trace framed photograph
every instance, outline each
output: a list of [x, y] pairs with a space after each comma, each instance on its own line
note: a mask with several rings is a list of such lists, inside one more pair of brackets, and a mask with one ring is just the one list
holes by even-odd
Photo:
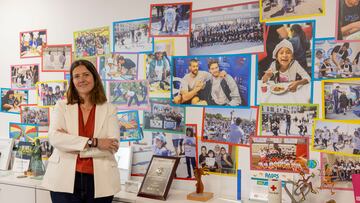
[[149, 98], [148, 94], [149, 86], [147, 80], [134, 80], [130, 81], [108, 81], [106, 86], [108, 87], [108, 95], [109, 101], [117, 106], [121, 110], [126, 109], [141, 110], [145, 110], [149, 109]]
[[180, 133], [185, 133], [185, 107], [170, 106], [170, 100], [163, 98], [150, 98], [150, 110], [144, 111], [144, 115], [143, 122], [144, 123], [143, 130], [150, 130], [158, 132], [161, 131], [161, 132]]
[[321, 154], [320, 171], [322, 172], [321, 176], [321, 187], [325, 189], [344, 190], [353, 190], [352, 178], [350, 177], [354, 174], [360, 174], [360, 157], [352, 157], [333, 154], [323, 153], [319, 153]]
[[169, 97], [170, 89], [170, 81], [171, 61], [171, 57], [175, 52], [174, 39], [169, 40], [156, 40], [155, 43], [154, 53], [150, 53], [146, 54], [144, 59], [145, 63], [144, 74], [146, 75], [146, 79], [149, 81], [150, 89], [150, 95], [154, 97]]
[[62, 45], [48, 45], [43, 47], [42, 50], [42, 71], [45, 72], [66, 72], [70, 71], [70, 67], [72, 63], [72, 45], [70, 44], [66, 44]]
[[139, 19], [113, 22], [113, 52], [132, 53], [138, 53], [138, 54], [142, 53], [153, 52], [154, 48], [154, 38], [149, 36], [149, 25], [150, 23], [149, 18], [143, 18]]
[[67, 80], [51, 80], [53, 81], [48, 81], [38, 82], [36, 85], [37, 91], [37, 104], [38, 106], [47, 107], [55, 106], [56, 102], [65, 98], [65, 94], [68, 86]]
[[22, 104], [24, 105], [20, 105], [20, 111], [21, 123], [30, 124], [37, 124], [38, 126], [38, 131], [41, 132], [48, 132], [49, 128], [50, 120], [50, 111], [48, 107], [40, 107], [35, 104]]
[[260, 137], [251, 137], [250, 158], [250, 163], [251, 161], [250, 170], [271, 171], [297, 173], [301, 172], [310, 173], [307, 165], [307, 161], [309, 158], [309, 138], [288, 137], [284, 138], [267, 137], [264, 136]]
[[250, 103], [250, 93], [251, 89], [250, 84], [251, 55], [219, 55], [215, 56], [179, 56], [173, 57], [173, 68], [171, 74], [171, 87], [172, 103], [180, 105], [213, 106], [218, 106], [248, 108]]
[[313, 151], [324, 152], [332, 154], [348, 156], [360, 156], [360, 120], [353, 120], [349, 121], [343, 120], [328, 120], [316, 119], [313, 128], [312, 144], [311, 148]]
[[110, 29], [107, 25], [106, 27], [102, 27], [96, 28], [80, 31], [74, 32], [74, 46], [75, 58], [87, 57], [104, 55], [106, 54], [110, 54]]
[[1, 99], [1, 103], [0, 110], [1, 112], [17, 114], [20, 114], [20, 105], [24, 104], [28, 104], [28, 90], [15, 90], [8, 88], [0, 88]]
[[360, 42], [357, 41], [353, 42], [336, 42], [334, 38], [321, 38], [319, 39], [315, 39], [315, 47], [314, 68], [313, 72], [314, 80], [330, 79], [351, 78], [360, 78], [360, 66], [359, 62], [360, 52]]
[[319, 117], [319, 104], [264, 104], [260, 106], [260, 135], [267, 136], [290, 136], [309, 137], [311, 136], [312, 128], [315, 119]]
[[268, 22], [280, 20], [288, 20], [301, 18], [305, 18], [317, 16], [321, 16], [325, 15], [325, 0], [301, 1], [292, 0], [288, 1], [280, 1], [264, 0], [260, 0], [260, 22]]
[[169, 190], [177, 168], [180, 159], [177, 157], [168, 157], [156, 156], [154, 155], [151, 160], [143, 180], [139, 191], [138, 196], [149, 198], [162, 200], [166, 200], [167, 196]]
[[118, 54], [114, 53], [110, 55], [100, 56], [98, 58], [98, 67], [99, 73], [102, 79], [105, 80], [136, 80], [138, 75], [138, 55], [136, 54]]
[[156, 4], [150, 4], [150, 31], [149, 29], [150, 36], [157, 37], [187, 37], [190, 35], [190, 31], [192, 8], [192, 2], [182, 2], [180, 3]]
[[203, 125], [202, 138], [201, 136], [203, 142], [212, 142], [243, 146], [249, 146], [249, 138], [256, 135], [257, 131], [258, 107], [252, 107], [248, 109], [221, 108], [203, 108], [203, 119], [202, 121]]
[[206, 55], [231, 54], [254, 53], [259, 53], [264, 52], [264, 25], [259, 22], [259, 1], [252, 1], [238, 4], [194, 10], [192, 15], [191, 32], [188, 42], [188, 55]]
[[322, 80], [322, 106], [323, 118], [327, 119], [342, 120], [359, 120], [360, 116], [360, 78], [355, 79], [351, 79], [331, 80]]
[[40, 57], [41, 55], [42, 46], [45, 46], [47, 43], [47, 32], [46, 28], [41, 30], [36, 30], [20, 32], [20, 37], [19, 35], [20, 43], [20, 58]]
[[336, 29], [336, 36], [337, 40], [345, 41], [349, 41], [360, 40], [360, 30], [358, 26], [357, 25], [360, 21], [359, 13], [358, 10], [360, 9], [360, 5], [358, 1], [353, 1], [349, 2], [348, 0], [337, 0], [336, 3], [336, 8], [337, 16], [336, 14], [337, 19], [336, 20], [337, 24]]
[[11, 65], [11, 88], [14, 89], [25, 89], [29, 90], [31, 89], [35, 89], [35, 85], [39, 80], [39, 64], [23, 64], [21, 65]]
[[142, 136], [141, 131], [139, 118], [138, 111], [125, 111], [123, 112], [119, 112], [117, 113], [119, 125], [120, 127], [120, 142], [130, 141], [134, 141], [142, 139]]
[[204, 167], [209, 168], [209, 173], [218, 175], [231, 176], [236, 176], [238, 167], [238, 150], [236, 146], [218, 143], [204, 142], [198, 139], [197, 157], [198, 162], [197, 163], [199, 168]]
[[273, 23], [266, 26], [266, 33], [265, 37], [266, 41], [266, 51], [262, 54], [258, 54], [258, 67], [256, 70], [257, 80], [255, 84], [256, 88], [256, 98], [255, 100], [257, 104], [268, 103], [299, 103], [303, 104], [312, 102], [312, 69], [312, 59], [314, 50], [315, 22], [314, 20], [305, 20], [307, 21], [287, 22], [283, 22]]

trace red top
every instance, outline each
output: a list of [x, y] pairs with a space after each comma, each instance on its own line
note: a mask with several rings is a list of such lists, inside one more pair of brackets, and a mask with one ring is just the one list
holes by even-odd
[[[80, 105], [78, 105], [78, 111], [79, 135], [84, 137], [93, 138], [95, 123], [95, 113], [96, 105], [93, 106], [86, 122], [86, 124], [84, 124], [82, 111], [81, 110]], [[94, 174], [93, 165], [93, 159], [91, 158], [81, 158], [78, 154], [76, 165], [76, 171], [82, 173], [90, 174]]]

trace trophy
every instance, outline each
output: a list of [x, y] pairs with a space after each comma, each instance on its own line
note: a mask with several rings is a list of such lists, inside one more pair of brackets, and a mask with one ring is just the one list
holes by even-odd
[[202, 178], [203, 175], [209, 175], [208, 170], [207, 168], [194, 168], [194, 175], [197, 182], [196, 185], [196, 192], [193, 192], [187, 195], [187, 199], [189, 200], [202, 201], [204, 202], [209, 200], [209, 199], [213, 198], [213, 193], [209, 192], [204, 192], [204, 185], [201, 178]]

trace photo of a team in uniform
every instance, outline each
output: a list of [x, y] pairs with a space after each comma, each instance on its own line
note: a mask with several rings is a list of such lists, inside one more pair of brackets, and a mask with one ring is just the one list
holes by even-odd
[[42, 71], [47, 72], [45, 71], [52, 72], [50, 71], [57, 72], [55, 71], [62, 72], [69, 71], [72, 61], [72, 45], [48, 45], [43, 47], [42, 52]]
[[34, 31], [29, 31], [21, 32], [20, 35], [20, 58], [40, 57], [41, 55], [42, 47], [46, 45], [47, 43], [47, 30], [32, 30]]
[[39, 80], [39, 65], [37, 64], [25, 64], [23, 65], [11, 65], [11, 88], [14, 89], [35, 89], [35, 85]]
[[22, 104], [24, 105], [20, 105], [20, 109], [21, 123], [33, 124], [37, 124], [39, 132], [48, 132], [49, 128], [50, 120], [50, 111], [48, 107], [40, 107], [35, 105], [37, 104]]
[[36, 84], [37, 90], [37, 105], [46, 107], [55, 106], [55, 105], [57, 101], [65, 99], [65, 95], [68, 85], [67, 81], [65, 80], [55, 80], [53, 81], [49, 81], [39, 82]]

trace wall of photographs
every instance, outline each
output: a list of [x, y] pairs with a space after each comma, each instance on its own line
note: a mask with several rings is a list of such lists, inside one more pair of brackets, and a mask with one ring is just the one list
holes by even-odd
[[[209, 166], [212, 175], [204, 177], [207, 191], [235, 198], [237, 193], [237, 168], [242, 171], [241, 185], [250, 185], [253, 173], [279, 173], [290, 177], [299, 177], [299, 171], [317, 174], [312, 183], [319, 189], [319, 194], [308, 196], [310, 201], [326, 201], [330, 195], [330, 187], [326, 186], [321, 172], [326, 166], [333, 167], [348, 166], [360, 169], [357, 147], [358, 139], [355, 135], [359, 127], [359, 68], [360, 39], [358, 29], [348, 29], [348, 18], [342, 19], [345, 0], [304, 0], [282, 6], [283, 1], [213, 0], [202, 1], [140, 0], [126, 2], [113, 0], [105, 1], [75, 1], [44, 2], [40, 0], [22, 1], [21, 6], [9, 0], [0, 2], [1, 45], [0, 50], [1, 64], [0, 84], [2, 101], [0, 116], [1, 137], [10, 137], [20, 141], [32, 141], [39, 138], [46, 152], [50, 151], [46, 138], [53, 105], [64, 96], [69, 78], [68, 70], [72, 61], [83, 58], [91, 61], [97, 68], [101, 76], [109, 101], [118, 106], [122, 137], [121, 144], [134, 146], [132, 172], [132, 179], [143, 176], [152, 154], [182, 157], [173, 187], [186, 190], [195, 189], [191, 167], [195, 158], [195, 166]], [[335, 179], [335, 194], [330, 197], [340, 202], [353, 201], [351, 182], [346, 172]], [[269, 165], [269, 157], [275, 156], [271, 151], [280, 150], [285, 158]], [[252, 194], [251, 187], [242, 187], [242, 198], [247, 198]], [[309, 165], [307, 160], [315, 160], [316, 168]], [[43, 153], [44, 160], [50, 154]]]

